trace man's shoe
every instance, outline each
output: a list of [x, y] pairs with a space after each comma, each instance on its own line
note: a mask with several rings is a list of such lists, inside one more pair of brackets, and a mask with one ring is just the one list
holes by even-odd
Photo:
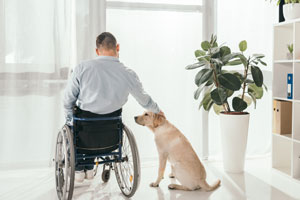
[[80, 182], [80, 183], [84, 181], [85, 176], [85, 172], [83, 170], [81, 171], [75, 171], [75, 180], [76, 182]]
[[85, 174], [85, 178], [89, 180], [93, 179], [94, 177], [94, 170], [93, 169], [91, 170], [86, 170]]

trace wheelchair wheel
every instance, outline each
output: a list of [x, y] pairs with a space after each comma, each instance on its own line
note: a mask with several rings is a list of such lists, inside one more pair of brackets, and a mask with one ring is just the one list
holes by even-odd
[[72, 133], [67, 125], [63, 125], [65, 126], [60, 131], [57, 136], [56, 150], [55, 157], [55, 169], [56, 185], [56, 189], [58, 197], [58, 199], [63, 200], [71, 200], [72, 198], [74, 186], [75, 164], [74, 149]]
[[108, 182], [108, 181], [110, 178], [110, 170], [108, 169], [109, 170], [105, 169], [107, 170], [103, 170], [102, 175], [102, 181], [104, 182]]
[[139, 185], [140, 179], [140, 164], [139, 155], [135, 139], [131, 131], [124, 125], [123, 131], [122, 148], [122, 158], [124, 158], [124, 161], [120, 162], [115, 162], [114, 165], [115, 173], [116, 177], [119, 187], [124, 195], [127, 197], [132, 197], [136, 191]]

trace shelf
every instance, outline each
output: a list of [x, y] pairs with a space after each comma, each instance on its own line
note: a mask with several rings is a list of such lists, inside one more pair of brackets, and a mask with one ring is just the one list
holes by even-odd
[[274, 62], [275, 64], [282, 63], [282, 64], [287, 63], [300, 63], [300, 59], [296, 59], [298, 60], [274, 60]]
[[275, 97], [274, 95], [273, 100], [275, 100], [288, 101], [296, 103], [300, 103], [300, 100], [298, 99], [289, 99], [282, 97], [276, 97], [278, 96]]
[[290, 20], [283, 21], [285, 22], [276, 23], [275, 22], [274, 27], [280, 27], [289, 26], [290, 24], [290, 26], [294, 24], [292, 23], [299, 23], [300, 22], [300, 18], [296, 19]]
[[286, 139], [292, 141], [292, 134], [285, 134], [281, 135], [277, 133], [273, 133], [273, 135], [278, 137]]
[[291, 176], [291, 169], [287, 167], [272, 167], [275, 169], [286, 175], [287, 175]]
[[295, 61], [293, 60], [275, 60], [274, 63], [292, 63]]
[[[293, 99], [289, 99], [281, 97], [273, 97], [274, 100], [278, 100], [287, 101], [293, 102], [294, 100]], [[300, 100], [299, 101], [300, 103]]]
[[300, 144], [300, 140], [293, 138], [293, 142]]
[[[273, 109], [273, 130], [279, 132], [283, 126], [289, 128], [285, 130], [287, 134], [282, 135], [272, 132], [271, 136], [272, 138], [272, 168], [283, 175], [291, 177], [296, 181], [300, 181], [300, 121], [299, 123], [300, 115], [300, 36], [300, 18], [298, 19], [292, 20], [280, 23], [274, 24], [273, 35], [273, 86], [272, 90], [273, 96], [273, 100], [286, 101], [291, 103], [282, 103], [277, 104], [278, 102], [273, 103], [273, 107], [278, 105], [282, 106], [284, 104], [290, 106], [284, 106], [279, 108], [282, 113], [285, 109], [284, 117], [282, 114], [278, 119], [278, 113]], [[288, 99], [287, 96], [288, 86], [287, 79], [288, 74], [293, 74], [293, 85], [292, 89], [293, 93], [293, 99]], [[294, 45], [293, 59], [287, 59], [288, 53], [287, 45], [292, 44]], [[292, 104], [292, 111], [290, 111], [290, 107]]]

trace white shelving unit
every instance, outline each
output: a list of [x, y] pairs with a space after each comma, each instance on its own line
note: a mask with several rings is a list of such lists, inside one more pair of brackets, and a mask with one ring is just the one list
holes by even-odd
[[[276, 24], [275, 23], [273, 32], [274, 36], [273, 51], [273, 100], [292, 101], [292, 131], [290, 134], [280, 135], [276, 133], [272, 133], [272, 167], [277, 170], [299, 181], [300, 181], [300, 36], [300, 19]], [[293, 73], [293, 99], [287, 99], [287, 73]], [[286, 55], [288, 53], [287, 44], [291, 44], [292, 42], [294, 46], [293, 59], [291, 60], [287, 60]]]

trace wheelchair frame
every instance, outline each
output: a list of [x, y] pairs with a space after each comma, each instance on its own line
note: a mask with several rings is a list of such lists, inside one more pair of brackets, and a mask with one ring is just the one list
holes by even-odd
[[[90, 155], [79, 153], [76, 147], [76, 140], [77, 132], [74, 128], [74, 126], [71, 127], [72, 133], [69, 126], [64, 125], [57, 137], [55, 161], [56, 188], [59, 199], [72, 199], [74, 184], [75, 167], [80, 166], [96, 166], [95, 175], [96, 175], [99, 164], [103, 164], [102, 181], [107, 182], [110, 176], [110, 170], [113, 169], [115, 173], [119, 187], [123, 194], [127, 197], [133, 196], [137, 189], [140, 181], [140, 164], [138, 151], [135, 139], [132, 133], [122, 122], [122, 116], [112, 117], [88, 118], [80, 118], [73, 116], [74, 122], [79, 121], [99, 121], [103, 120], [110, 121], [118, 121], [119, 137], [119, 141], [117, 149], [107, 153], [102, 153]], [[132, 158], [132, 173], [129, 178], [130, 182], [129, 184], [125, 176], [129, 174], [123, 174], [121, 164], [129, 161], [128, 155], [122, 157], [124, 152], [122, 149], [126, 140], [127, 139]], [[85, 159], [89, 159], [89, 161], [81, 164], [78, 162]], [[105, 166], [109, 166], [109, 170], [105, 170]], [[131, 188], [127, 186], [133, 181]]]

